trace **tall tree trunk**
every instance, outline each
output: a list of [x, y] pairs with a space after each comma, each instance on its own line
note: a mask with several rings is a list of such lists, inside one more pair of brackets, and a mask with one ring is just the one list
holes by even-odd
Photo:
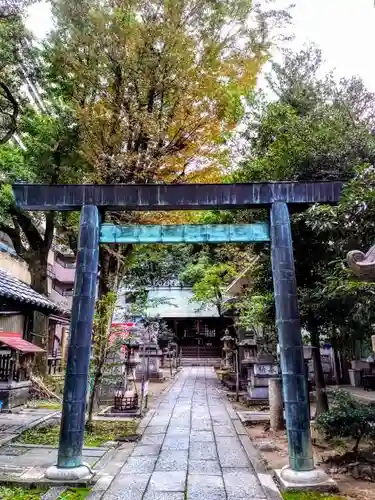
[[338, 352], [336, 348], [333, 348], [333, 358], [334, 362], [335, 378], [335, 382], [338, 387], [341, 383], [340, 370], [340, 365]]
[[[38, 346], [45, 350], [45, 352], [36, 355], [35, 365], [34, 370], [41, 376], [46, 375], [48, 362], [49, 317], [38, 310], [33, 312], [32, 331], [32, 342]], [[40, 252], [35, 252], [28, 260], [28, 264], [31, 276], [31, 286], [34, 290], [48, 297], [47, 261], [48, 263], [48, 252]]]
[[331, 344], [333, 352], [333, 358], [335, 377], [335, 382], [338, 387], [341, 383], [341, 376], [340, 363], [339, 358], [338, 343], [336, 339], [336, 334], [335, 336], [336, 331], [335, 327], [332, 328], [331, 337]]
[[108, 292], [116, 291], [118, 287], [118, 273], [120, 265], [118, 252], [114, 250], [110, 249], [103, 245], [100, 247], [99, 260], [100, 264], [99, 289], [99, 299], [103, 298]]
[[91, 432], [93, 425], [93, 415], [97, 398], [98, 390], [101, 384], [102, 376], [102, 372], [104, 363], [101, 363], [97, 368], [94, 376], [93, 383], [89, 397], [88, 408], [88, 414], [86, 422], [86, 429]]
[[328, 410], [328, 400], [327, 396], [325, 383], [323, 370], [321, 361], [320, 348], [319, 334], [317, 326], [314, 324], [309, 325], [312, 349], [312, 354], [314, 373], [315, 377], [316, 399], [316, 416]]

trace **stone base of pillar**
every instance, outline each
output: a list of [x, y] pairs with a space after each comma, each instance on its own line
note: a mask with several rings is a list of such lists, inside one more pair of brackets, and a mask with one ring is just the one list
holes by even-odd
[[311, 490], [325, 492], [336, 492], [338, 489], [336, 482], [330, 477], [320, 468], [315, 468], [310, 471], [296, 471], [291, 469], [289, 465], [288, 465], [279, 470], [275, 470], [275, 473], [282, 491], [305, 490]]
[[45, 473], [45, 478], [54, 481], [62, 482], [66, 481], [68, 482], [85, 481], [89, 481], [93, 477], [93, 473], [89, 465], [84, 464], [78, 467], [68, 468], [62, 468], [55, 465], [48, 468]]

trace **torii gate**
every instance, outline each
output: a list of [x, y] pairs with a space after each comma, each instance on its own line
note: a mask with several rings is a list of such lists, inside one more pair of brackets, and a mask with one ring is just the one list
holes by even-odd
[[[281, 369], [289, 452], [289, 466], [281, 471], [280, 478], [284, 483], [299, 486], [323, 484], [327, 478], [323, 472], [314, 468], [309, 421], [308, 398], [297, 296], [291, 230], [288, 204], [304, 206], [315, 203], [338, 203], [342, 186], [340, 182], [273, 182], [247, 184], [99, 185], [39, 185], [17, 184], [13, 186], [17, 207], [31, 211], [81, 211], [76, 272], [64, 393], [61, 427], [57, 466], [49, 469], [46, 474], [50, 479], [80, 479], [88, 474], [87, 468], [82, 462], [82, 453], [92, 330], [96, 295], [99, 249], [99, 243], [184, 243], [210, 243], [270, 241], [276, 313], [276, 323], [280, 348]], [[267, 223], [244, 225], [152, 226], [125, 226], [99, 225], [99, 211], [147, 211], [248, 209], [261, 207], [270, 208], [270, 229]]]

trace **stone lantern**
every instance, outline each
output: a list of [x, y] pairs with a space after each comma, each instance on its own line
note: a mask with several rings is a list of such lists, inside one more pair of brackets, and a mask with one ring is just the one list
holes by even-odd
[[233, 353], [234, 349], [233, 345], [234, 339], [229, 333], [229, 332], [228, 328], [227, 330], [226, 328], [224, 336], [220, 339], [223, 343], [223, 347], [222, 349], [224, 353], [224, 364], [223, 369], [226, 370], [230, 371], [233, 367]]
[[119, 390], [115, 392], [114, 403], [114, 410], [117, 412], [133, 412], [138, 410], [139, 406], [138, 397], [138, 393], [136, 385], [136, 368], [140, 363], [140, 359], [138, 350], [139, 348], [139, 342], [130, 338], [124, 341], [123, 345], [125, 348], [124, 371], [124, 383], [123, 390]]
[[257, 350], [256, 341], [253, 335], [252, 337], [248, 337], [239, 342], [239, 346], [243, 348], [243, 358], [241, 362], [242, 366], [246, 372], [247, 386], [247, 390], [249, 390], [251, 382], [251, 378], [253, 374], [254, 367], [254, 363], [256, 359]]

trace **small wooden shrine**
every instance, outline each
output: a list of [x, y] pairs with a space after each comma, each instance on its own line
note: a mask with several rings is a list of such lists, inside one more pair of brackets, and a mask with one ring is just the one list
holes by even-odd
[[23, 405], [27, 402], [31, 383], [30, 378], [36, 354], [44, 352], [41, 348], [23, 339], [21, 333], [9, 332], [0, 332], [0, 400], [1, 410], [9, 410]]

